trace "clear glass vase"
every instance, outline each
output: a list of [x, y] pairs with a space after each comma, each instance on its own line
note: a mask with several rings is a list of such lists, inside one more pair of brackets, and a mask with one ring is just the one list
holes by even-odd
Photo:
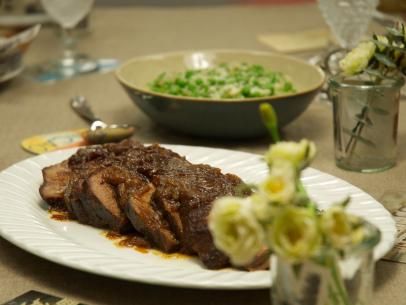
[[271, 274], [273, 282], [271, 293], [272, 305], [366, 305], [370, 303], [372, 297], [374, 278], [374, 271], [375, 263], [373, 257], [373, 250], [380, 239], [380, 232], [374, 226], [370, 226], [371, 236], [362, 244], [343, 255], [339, 256], [336, 251], [330, 249], [326, 249], [318, 256], [308, 260], [294, 263], [281, 257], [272, 256], [271, 261]]
[[382, 79], [379, 83], [371, 81], [366, 77], [360, 76], [347, 77], [339, 74], [329, 80], [329, 95], [333, 103], [334, 125], [335, 157], [337, 166], [344, 169], [361, 172], [375, 172], [385, 170], [392, 167], [396, 164], [397, 148], [397, 137], [400, 91], [405, 81], [402, 77]]

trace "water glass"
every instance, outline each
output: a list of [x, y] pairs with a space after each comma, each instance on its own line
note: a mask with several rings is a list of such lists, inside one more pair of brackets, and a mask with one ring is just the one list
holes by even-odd
[[338, 167], [348, 170], [362, 172], [378, 172], [392, 167], [396, 164], [397, 148], [397, 138], [399, 107], [400, 90], [404, 83], [403, 77], [391, 79], [384, 79], [379, 83], [369, 81], [358, 76], [349, 77], [338, 75], [329, 80], [329, 92], [333, 105], [335, 153], [335, 160]]
[[274, 256], [271, 259], [271, 275], [273, 282], [271, 290], [272, 305], [363, 305], [370, 304], [373, 295], [375, 262], [373, 258], [373, 250], [380, 239], [380, 233], [378, 229], [371, 225], [370, 228], [372, 235], [365, 242], [342, 255], [338, 255], [337, 251], [329, 251], [332, 249], [327, 249], [320, 255], [303, 261], [295, 262], [290, 261], [285, 258]]

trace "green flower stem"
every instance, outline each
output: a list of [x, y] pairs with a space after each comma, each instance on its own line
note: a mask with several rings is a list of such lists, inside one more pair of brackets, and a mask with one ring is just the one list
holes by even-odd
[[368, 115], [368, 106], [364, 106], [362, 109], [359, 117], [360, 117], [359, 121], [357, 122], [355, 126], [351, 131], [351, 136], [345, 148], [345, 152], [348, 153], [350, 150], [351, 154], [355, 149], [357, 143], [356, 138], [356, 137], [361, 135], [363, 128], [365, 124], [364, 122], [366, 119]]
[[334, 305], [341, 305], [340, 302], [339, 297], [338, 297], [336, 292], [330, 284], [328, 287], [329, 299], [329, 301]]
[[307, 202], [307, 206], [310, 210], [315, 211], [317, 211], [317, 207], [316, 203], [313, 202], [309, 196], [307, 191], [302, 182], [299, 177], [299, 179], [297, 179], [296, 186], [298, 195], [303, 197], [306, 198]]
[[270, 104], [266, 103], [262, 103], [259, 107], [261, 118], [270, 135], [272, 139], [275, 143], [281, 141], [281, 139], [278, 128], [278, 121], [276, 113], [274, 109]]
[[[363, 107], [361, 111], [357, 116], [359, 119], [355, 126], [354, 127], [351, 131], [351, 136], [345, 148], [345, 153], [349, 153], [352, 154], [355, 150], [357, 143], [357, 137], [361, 136], [361, 134], [365, 125], [365, 121], [367, 120], [369, 114], [369, 110], [371, 102], [369, 98], [368, 99], [365, 106]], [[379, 77], [375, 77], [374, 83], [375, 82], [378, 86], [383, 80], [383, 79]]]
[[339, 268], [334, 257], [334, 256], [329, 255], [326, 259], [326, 263], [331, 272], [331, 276], [333, 283], [335, 287], [334, 287], [338, 294], [338, 296], [341, 300], [341, 304], [346, 305], [351, 305], [350, 301], [349, 300], [348, 294], [343, 282]]

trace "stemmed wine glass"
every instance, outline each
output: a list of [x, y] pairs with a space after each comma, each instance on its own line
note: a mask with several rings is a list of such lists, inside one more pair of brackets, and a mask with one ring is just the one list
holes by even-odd
[[[330, 28], [334, 38], [335, 42], [329, 40], [329, 44], [323, 52], [312, 57], [308, 61], [312, 64], [320, 66], [326, 73], [329, 76], [336, 74], [340, 71], [339, 66], [339, 61], [344, 57], [348, 50], [356, 46], [360, 41], [367, 30], [370, 22], [376, 10], [379, 0], [318, 0], [318, 5], [321, 13], [324, 19]], [[327, 81], [323, 87], [319, 95], [319, 101], [324, 102], [330, 102], [327, 91]]]
[[55, 81], [74, 77], [78, 75], [98, 70], [98, 65], [97, 61], [90, 58], [84, 54], [80, 54], [76, 52], [76, 42], [73, 36], [73, 29], [79, 22], [87, 16], [93, 6], [94, 0], [41, 0], [41, 4], [50, 17], [56, 21], [60, 26], [62, 30], [63, 50], [61, 57], [58, 59], [48, 63], [40, 65], [35, 69], [35, 78], [40, 81]]
[[329, 74], [330, 73], [335, 74], [338, 70], [338, 62], [344, 55], [347, 50], [356, 46], [365, 34], [378, 4], [379, 4], [379, 0], [318, 0], [319, 8], [326, 22], [329, 26], [339, 46], [330, 48], [326, 53], [322, 61], [322, 64]]

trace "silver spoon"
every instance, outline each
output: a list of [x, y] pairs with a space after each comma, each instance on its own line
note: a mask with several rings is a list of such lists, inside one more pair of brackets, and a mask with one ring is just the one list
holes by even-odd
[[109, 125], [104, 122], [94, 114], [92, 110], [85, 97], [81, 96], [75, 96], [70, 100], [70, 104], [73, 110], [81, 117], [90, 123], [90, 129], [84, 135], [85, 139], [91, 144], [101, 144], [111, 142], [118, 142], [124, 139], [131, 137], [135, 131], [135, 127], [127, 124], [118, 125], [114, 124]]

